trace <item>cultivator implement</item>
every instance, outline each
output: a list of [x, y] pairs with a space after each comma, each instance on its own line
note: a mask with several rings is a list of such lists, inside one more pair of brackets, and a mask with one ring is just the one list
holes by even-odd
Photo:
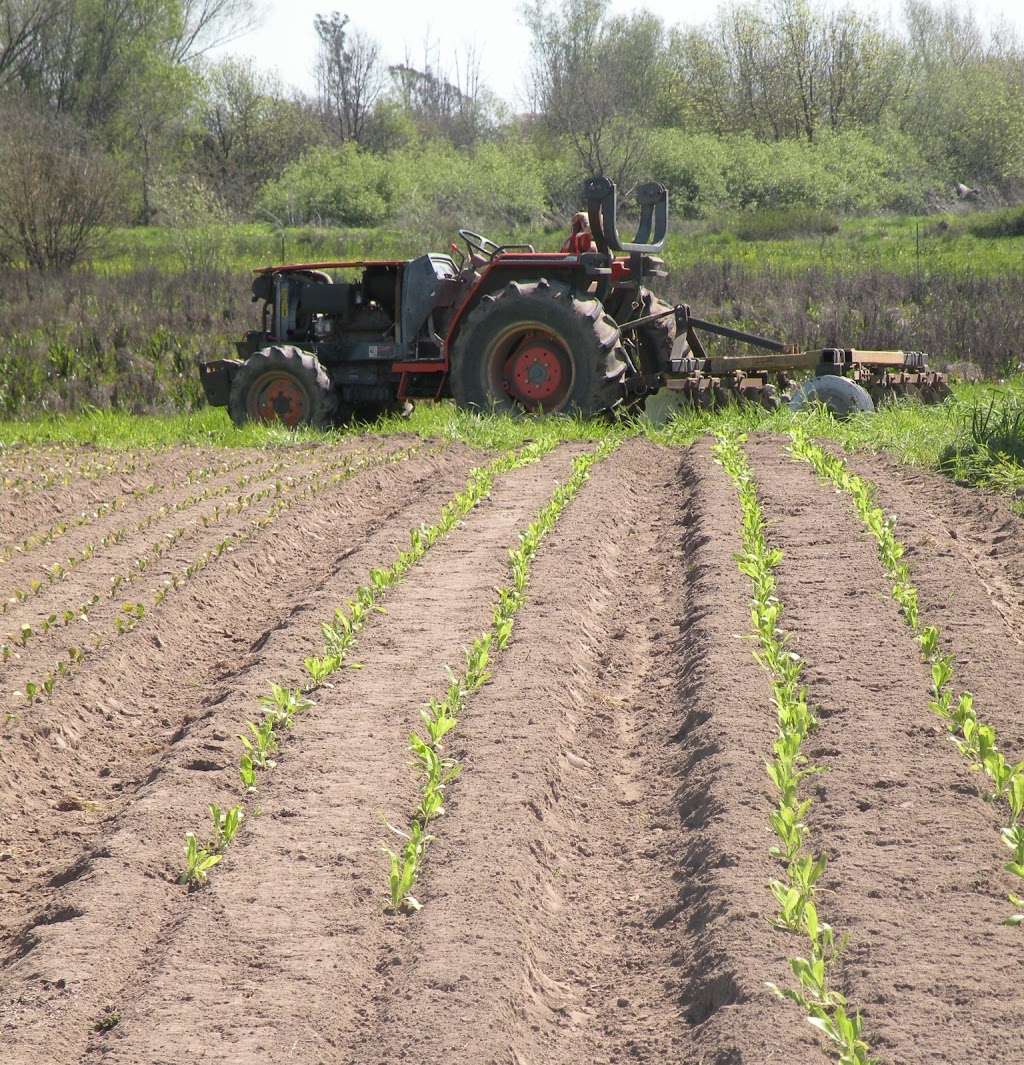
[[[830, 348], [801, 351], [780, 341], [692, 317], [689, 306], [683, 305], [629, 322], [619, 328], [626, 332], [637, 331], [669, 317], [674, 321], [675, 337], [668, 370], [645, 384], [660, 386], [644, 405], [649, 417], [660, 420], [683, 408], [715, 409], [729, 402], [752, 402], [773, 411], [786, 401], [796, 410], [820, 401], [841, 416], [872, 410], [881, 403], [906, 398], [926, 403], [941, 403], [950, 393], [946, 375], [929, 369], [926, 353], [917, 352]], [[709, 355], [699, 334], [708, 333], [763, 350], [769, 353], [716, 356]], [[800, 385], [793, 375], [808, 372], [812, 375]]]
[[[636, 338], [671, 320], [674, 339], [668, 361], [657, 374], [638, 373], [627, 379], [627, 389], [652, 393], [643, 405], [648, 416], [659, 421], [684, 407], [713, 409], [731, 401], [753, 402], [774, 410], [784, 401], [796, 409], [820, 402], [840, 416], [873, 409], [882, 402], [910, 397], [925, 403], [939, 403], [951, 393], [945, 375], [930, 369], [924, 352], [876, 351], [848, 348], [829, 348], [801, 351], [785, 342], [694, 317], [688, 305], [682, 304], [619, 323], [620, 333]], [[655, 256], [662, 250], [667, 229], [667, 190], [661, 185], [644, 185], [637, 194], [641, 212], [636, 239], [628, 243], [620, 240], [615, 219], [617, 204], [614, 184], [603, 177], [586, 182], [589, 230], [598, 249], [614, 259], [615, 252], [628, 254], [629, 277], [663, 276], [662, 261]], [[760, 350], [753, 354], [711, 356], [704, 345], [702, 333]], [[799, 385], [792, 375], [809, 372], [812, 376]]]

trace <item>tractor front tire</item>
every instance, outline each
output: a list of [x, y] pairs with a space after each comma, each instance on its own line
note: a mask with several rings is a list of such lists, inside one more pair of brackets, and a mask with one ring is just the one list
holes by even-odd
[[535, 282], [511, 282], [496, 295], [485, 295], [468, 316], [453, 347], [450, 376], [451, 391], [459, 406], [502, 413], [569, 413], [591, 416], [616, 407], [623, 399], [626, 362], [617, 326], [598, 300], [576, 294], [566, 285], [541, 279]]
[[294, 346], [272, 346], [252, 354], [238, 370], [232, 381], [228, 405], [231, 418], [237, 427], [250, 422], [281, 423], [291, 428], [302, 426], [322, 428], [332, 425], [337, 407], [337, 395], [323, 366], [315, 356]]

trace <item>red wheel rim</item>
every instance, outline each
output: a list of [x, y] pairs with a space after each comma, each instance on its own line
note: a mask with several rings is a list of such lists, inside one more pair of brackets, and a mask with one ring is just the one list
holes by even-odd
[[292, 428], [307, 420], [309, 412], [307, 395], [299, 382], [289, 373], [278, 371], [260, 376], [249, 392], [248, 413], [251, 419], [266, 422], [279, 421]]
[[545, 412], [556, 410], [564, 403], [572, 385], [572, 366], [564, 345], [555, 335], [538, 328], [518, 332], [505, 343], [503, 357], [498, 357], [501, 368], [501, 385], [510, 398], [527, 410], [535, 411], [539, 408]]

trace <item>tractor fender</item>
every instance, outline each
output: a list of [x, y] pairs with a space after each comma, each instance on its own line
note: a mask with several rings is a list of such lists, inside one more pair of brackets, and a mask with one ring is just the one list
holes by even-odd
[[444, 342], [444, 354], [446, 361], [450, 362], [456, 341], [469, 315], [487, 295], [493, 296], [511, 282], [533, 283], [544, 277], [555, 277], [568, 283], [572, 275], [580, 270], [580, 263], [576, 256], [559, 253], [534, 253], [530, 255], [512, 255], [499, 257], [484, 267], [476, 280], [466, 291], [450, 320]]

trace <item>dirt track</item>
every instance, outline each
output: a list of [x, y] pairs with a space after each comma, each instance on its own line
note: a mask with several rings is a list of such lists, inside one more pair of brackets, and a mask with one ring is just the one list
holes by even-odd
[[[3, 543], [19, 541], [88, 506], [123, 498], [123, 504], [0, 565], [0, 580], [10, 589], [117, 528], [127, 533], [0, 619], [5, 631], [102, 589], [105, 598], [78, 626], [109, 635], [44, 701], [12, 701], [0, 739], [0, 1051], [4, 1065], [204, 1062], [378, 1064], [395, 1061], [551, 1065], [630, 1060], [730, 1065], [825, 1063], [829, 1058], [796, 1007], [773, 999], [764, 982], [788, 983], [793, 939], [771, 928], [770, 788], [762, 764], [776, 732], [768, 682], [750, 654], [748, 586], [735, 565], [740, 519], [734, 491], [704, 442], [681, 452], [633, 440], [600, 465], [539, 552], [512, 643], [468, 707], [451, 748], [463, 763], [417, 893], [425, 908], [413, 918], [384, 912], [383, 818], [403, 822], [414, 800], [405, 738], [470, 641], [487, 627], [509, 546], [568, 472], [577, 444], [499, 478], [492, 495], [414, 568], [358, 640], [358, 669], [336, 674], [286, 740], [245, 827], [206, 887], [191, 893], [176, 883], [185, 831], [203, 831], [206, 804], [238, 802], [237, 735], [272, 681], [299, 683], [302, 659], [320, 645], [319, 625], [457, 491], [481, 456], [404, 439], [293, 453], [159, 452], [120, 472], [0, 495]], [[850, 941], [837, 982], [864, 1015], [872, 1048], [887, 1063], [1003, 1063], [1024, 1057], [1020, 932], [998, 924], [1007, 911], [998, 818], [927, 709], [927, 676], [850, 506], [783, 453], [782, 441], [761, 437], [747, 447], [774, 541], [785, 549], [779, 591], [821, 723], [808, 752], [829, 771], [810, 785], [813, 840], [830, 857], [819, 908]], [[944, 482], [874, 462], [863, 464], [900, 520], [924, 614], [939, 622], [983, 716], [999, 727], [1008, 754], [1024, 758], [1021, 523], [1010, 514]], [[122, 594], [142, 601], [174, 570], [263, 515], [273, 520], [201, 570], [126, 633], [109, 637], [122, 595], [110, 596], [111, 579], [163, 537], [185, 530]], [[2, 671], [7, 694], [73, 641], [64, 627], [32, 639]], [[290, 477], [297, 480], [279, 514], [269, 493], [232, 515], [212, 508]], [[356, 472], [303, 496], [315, 470], [366, 460]]]

